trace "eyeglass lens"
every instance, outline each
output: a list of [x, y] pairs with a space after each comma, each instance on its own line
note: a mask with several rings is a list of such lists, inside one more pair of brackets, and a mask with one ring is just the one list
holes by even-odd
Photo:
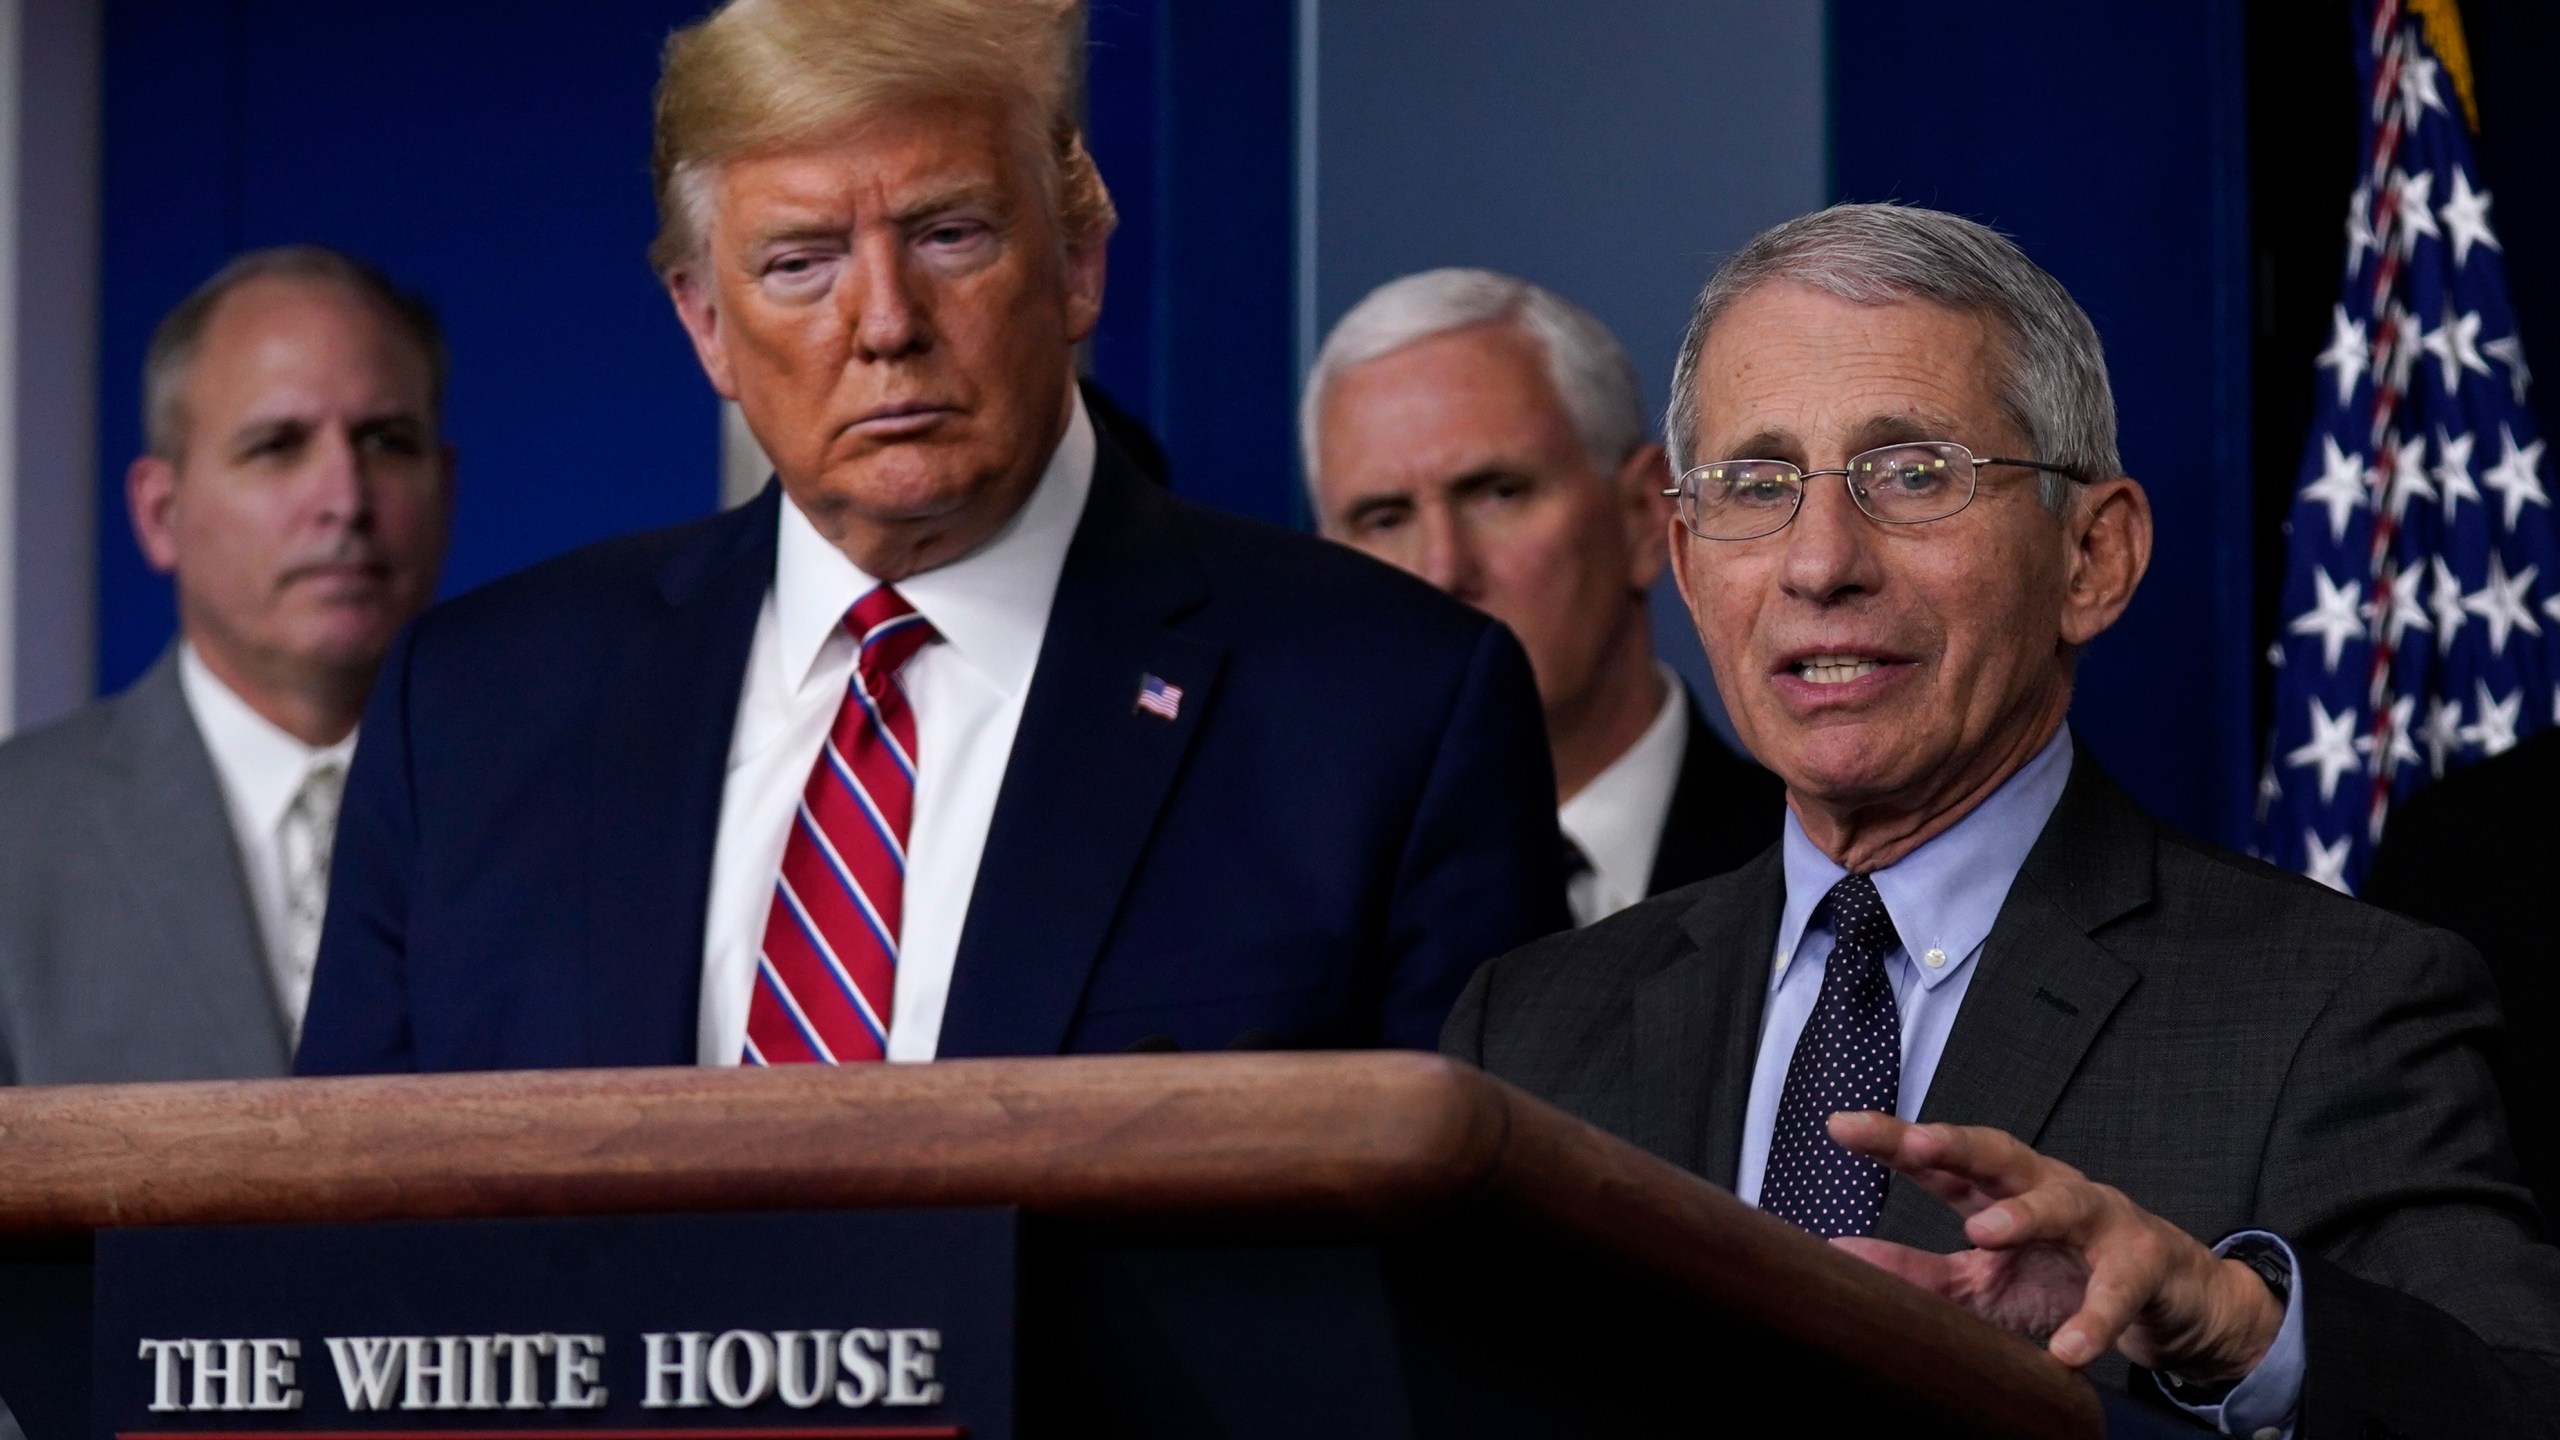
[[[1848, 461], [1846, 479], [1851, 496], [1863, 512], [1883, 523], [1910, 524], [1942, 518], [1963, 509], [1973, 496], [1976, 469], [1971, 452], [1951, 442], [1911, 442], [1863, 452]], [[1800, 467], [1784, 462], [1744, 459], [1712, 463], [1694, 468], [1683, 477], [1679, 498], [1684, 524], [1704, 539], [1752, 539], [1785, 527], [1800, 506], [1806, 482]]]

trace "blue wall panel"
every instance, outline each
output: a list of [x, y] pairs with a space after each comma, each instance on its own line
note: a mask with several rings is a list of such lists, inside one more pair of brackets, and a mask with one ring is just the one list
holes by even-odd
[[1831, 153], [1838, 199], [1907, 201], [1957, 211], [2000, 227], [2056, 275], [2090, 312], [2108, 349], [2128, 470], [2146, 485], [2157, 512], [2158, 538], [2151, 572], [2126, 619], [2083, 658], [2074, 723], [2089, 748], [2158, 816], [2204, 837], [2246, 844], [2256, 762], [2252, 687], [2247, 215], [2239, 0], [2171, 6], [2110, 0], [2061, 7], [2032, 0], [1977, 0], [1918, 8], [1895, 0], [1833, 0]]
[[168, 588], [144, 567], [123, 511], [122, 471], [139, 448], [138, 371], [149, 330], [163, 312], [232, 254], [246, 248], [308, 239], [364, 254], [440, 305], [455, 357], [446, 428], [460, 451], [459, 511], [445, 586], [448, 594], [589, 540], [709, 513], [718, 490], [716, 405], [642, 256], [654, 222], [647, 180], [649, 96], [664, 35], [705, 8], [701, 0], [557, 0], [544, 4], [335, 4], [309, 0], [110, 0], [106, 24], [102, 290], [99, 676], [102, 689], [120, 688], [152, 660], [174, 629]]

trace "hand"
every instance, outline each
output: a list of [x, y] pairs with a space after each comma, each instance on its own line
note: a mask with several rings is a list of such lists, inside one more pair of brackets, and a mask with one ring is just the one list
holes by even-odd
[[1842, 1147], [1871, 1157], [1907, 1176], [1961, 1214], [1974, 1249], [1943, 1256], [1869, 1238], [1839, 1238], [1833, 1244], [1958, 1303], [2004, 1329], [2043, 1342], [2056, 1358], [2078, 1369], [2115, 1345], [2135, 1364], [2199, 1385], [2237, 1381], [2257, 1366], [2282, 1325], [2283, 1311], [2263, 1281], [2242, 1262], [2216, 1258], [2202, 1243], [2103, 1184], [1995, 1129], [1912, 1124], [1884, 1114], [1843, 1112], [1829, 1118], [1828, 1133]]

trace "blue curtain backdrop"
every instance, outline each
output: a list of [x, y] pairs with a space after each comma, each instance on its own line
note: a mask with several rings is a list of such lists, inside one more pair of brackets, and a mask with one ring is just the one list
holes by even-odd
[[1833, 180], [1837, 199], [1905, 201], [1953, 210], [1999, 227], [2055, 274], [2089, 311], [2108, 350], [2127, 468], [2151, 494], [2158, 533], [2151, 571], [2126, 618], [2085, 655], [2073, 719], [2084, 744], [2156, 815], [2194, 834], [2238, 847], [2249, 840], [2257, 744], [2253, 688], [2248, 226], [2242, 0], [2201, 0], [2175, 7], [2109, 0], [2066, 6], [2022, 0], [1911, 5], [1903, 0], [1831, 0]]

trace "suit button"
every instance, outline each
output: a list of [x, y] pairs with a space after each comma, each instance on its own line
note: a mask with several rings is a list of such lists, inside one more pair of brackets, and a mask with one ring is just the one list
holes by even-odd
[[[1925, 964], [1932, 969], [1942, 968], [1947, 962], [1947, 955], [1942, 948], [1932, 947], [1926, 950], [1922, 958]], [[2276, 1440], [2281, 1440], [2280, 1435]]]

